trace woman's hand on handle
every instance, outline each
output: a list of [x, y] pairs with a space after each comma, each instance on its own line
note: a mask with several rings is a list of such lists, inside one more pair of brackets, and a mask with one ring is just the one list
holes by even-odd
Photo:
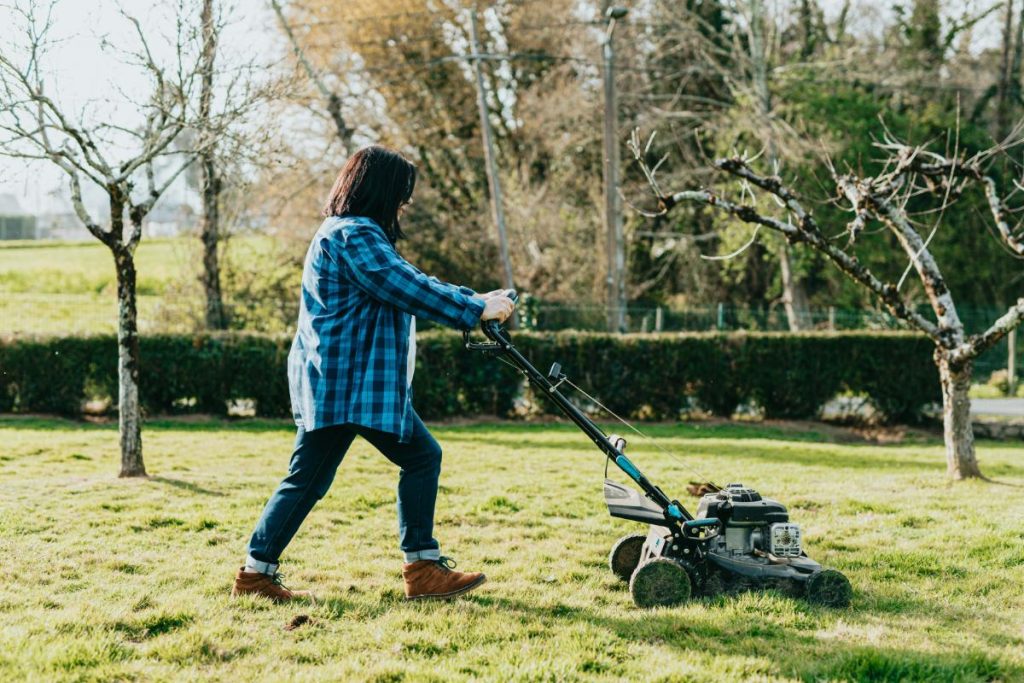
[[493, 292], [484, 296], [485, 307], [480, 320], [497, 320], [502, 323], [513, 313], [515, 306], [514, 302], [504, 294], [506, 290], [495, 290], [500, 294], [492, 296]]

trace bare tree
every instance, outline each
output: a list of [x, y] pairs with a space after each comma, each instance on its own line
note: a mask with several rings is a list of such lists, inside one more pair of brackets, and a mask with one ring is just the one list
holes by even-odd
[[322, 72], [314, 67], [306, 51], [296, 35], [294, 28], [289, 22], [282, 6], [280, 0], [269, 0], [272, 8], [292, 48], [293, 53], [309, 79], [323, 99], [325, 110], [334, 126], [336, 136], [348, 156], [353, 152], [353, 143], [352, 138], [355, 131], [347, 123], [342, 112], [343, 98], [337, 90], [329, 87]]
[[[1024, 297], [1015, 303], [984, 332], [968, 336], [939, 267], [929, 250], [929, 243], [940, 226], [944, 209], [972, 186], [982, 189], [996, 225], [996, 232], [1008, 251], [1021, 258], [1024, 254], [1020, 223], [1010, 226], [1012, 211], [999, 193], [995, 177], [987, 173], [992, 161], [1003, 148], [994, 148], [968, 158], [956, 150], [950, 155], [933, 152], [925, 147], [905, 145], [889, 135], [876, 146], [888, 156], [884, 170], [872, 178], [849, 172], [841, 174], [829, 166], [839, 200], [847, 203], [853, 218], [843, 228], [826, 231], [779, 176], [760, 174], [752, 168], [750, 159], [737, 157], [716, 160], [713, 167], [739, 181], [747, 198], [759, 189], [773, 198], [780, 207], [780, 217], [760, 213], [753, 202], [733, 201], [710, 189], [663, 193], [635, 132], [630, 147], [659, 203], [659, 214], [683, 203], [705, 204], [755, 226], [751, 244], [762, 227], [782, 235], [791, 245], [804, 244], [825, 256], [849, 277], [873, 293], [894, 316], [928, 336], [935, 345], [934, 359], [940, 375], [948, 475], [953, 479], [982, 477], [976, 458], [970, 414], [969, 391], [974, 360], [1017, 326], [1024, 315]], [[936, 319], [920, 314], [900, 292], [903, 281], [885, 281], [859, 262], [853, 248], [872, 220], [893, 235], [909, 264], [904, 274], [915, 271]], [[930, 234], [923, 236], [919, 224], [907, 209], [908, 199], [926, 194], [939, 200]], [[1024, 188], [1018, 181], [1009, 196]]]
[[[49, 78], [42, 62], [50, 42], [47, 36], [52, 28], [53, 4], [44, 12], [33, 2], [15, 10], [25, 22], [25, 45], [5, 45], [0, 52], [0, 154], [10, 157], [52, 163], [67, 175], [75, 213], [92, 235], [110, 249], [116, 268], [118, 308], [118, 402], [122, 477], [146, 476], [142, 450], [139, 392], [139, 342], [137, 318], [135, 251], [143, 235], [143, 223], [157, 201], [206, 146], [201, 133], [189, 152], [176, 149], [173, 143], [190, 125], [190, 107], [202, 69], [193, 46], [195, 36], [179, 5], [175, 34], [171, 38], [173, 58], [166, 66], [157, 62], [139, 19], [123, 14], [137, 41], [137, 49], [128, 56], [147, 75], [151, 89], [145, 99], [129, 102], [142, 119], [134, 126], [119, 124], [97, 114], [95, 121], [86, 121], [85, 111], [76, 116], [49, 92], [59, 92], [61, 87]], [[105, 227], [83, 202], [83, 183], [92, 183], [106, 195], [110, 218]], [[158, 180], [157, 163], [165, 166]]]

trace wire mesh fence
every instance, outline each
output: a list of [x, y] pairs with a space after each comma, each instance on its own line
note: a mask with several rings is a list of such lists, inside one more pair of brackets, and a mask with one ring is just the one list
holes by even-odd
[[[630, 306], [625, 310], [626, 331], [642, 333], [653, 332], [705, 331], [791, 331], [790, 321], [783, 309], [747, 307], [723, 304], [677, 308], [671, 307]], [[548, 331], [567, 329], [607, 331], [608, 309], [600, 305], [573, 305], [527, 302], [519, 307], [527, 328]], [[813, 308], [805, 312], [799, 320], [799, 329], [836, 331], [843, 330], [887, 330], [904, 329], [901, 322], [884, 311], [829, 308]]]
[[[0, 335], [71, 335], [116, 333], [117, 301], [111, 294], [66, 294], [0, 293]], [[790, 322], [783, 307], [753, 307], [724, 304], [685, 307], [629, 306], [625, 314], [626, 331], [633, 333], [678, 332], [790, 331]], [[607, 330], [608, 310], [603, 305], [569, 304], [542, 302], [526, 297], [519, 307], [521, 328], [542, 331], [576, 330], [598, 332]], [[138, 321], [140, 333], [194, 332], [202, 320], [202, 304], [163, 296], [142, 295], [138, 301]], [[819, 331], [878, 331], [907, 329], [905, 324], [884, 311], [833, 307], [810, 308], [800, 321], [799, 329]], [[982, 379], [995, 371], [1008, 368], [1009, 342], [1005, 339], [978, 359], [975, 365], [978, 376]], [[964, 307], [958, 310], [969, 334], [978, 333], [986, 328], [1004, 312], [996, 309]], [[423, 320], [419, 327], [426, 329], [431, 326]], [[1020, 367], [1020, 352], [1015, 366]]]

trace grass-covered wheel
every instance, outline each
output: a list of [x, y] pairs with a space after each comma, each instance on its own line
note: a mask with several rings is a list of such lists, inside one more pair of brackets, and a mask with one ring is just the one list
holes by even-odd
[[832, 608], [840, 608], [847, 607], [850, 603], [852, 595], [852, 587], [846, 576], [837, 570], [833, 569], [825, 569], [811, 575], [805, 585], [805, 597], [808, 602]]
[[628, 582], [639, 564], [646, 536], [641, 534], [629, 534], [619, 539], [613, 546], [609, 555], [609, 567], [616, 576], [622, 580]]
[[630, 580], [630, 591], [636, 605], [642, 607], [671, 606], [688, 600], [693, 592], [693, 581], [687, 568], [683, 563], [669, 558], [659, 557], [644, 563], [636, 568]]

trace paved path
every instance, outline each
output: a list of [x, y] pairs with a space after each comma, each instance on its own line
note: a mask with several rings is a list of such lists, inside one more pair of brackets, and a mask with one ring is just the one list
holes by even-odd
[[971, 400], [971, 411], [973, 415], [988, 415], [1001, 416], [1024, 417], [1024, 398], [1010, 398], [988, 399], [975, 398]]

